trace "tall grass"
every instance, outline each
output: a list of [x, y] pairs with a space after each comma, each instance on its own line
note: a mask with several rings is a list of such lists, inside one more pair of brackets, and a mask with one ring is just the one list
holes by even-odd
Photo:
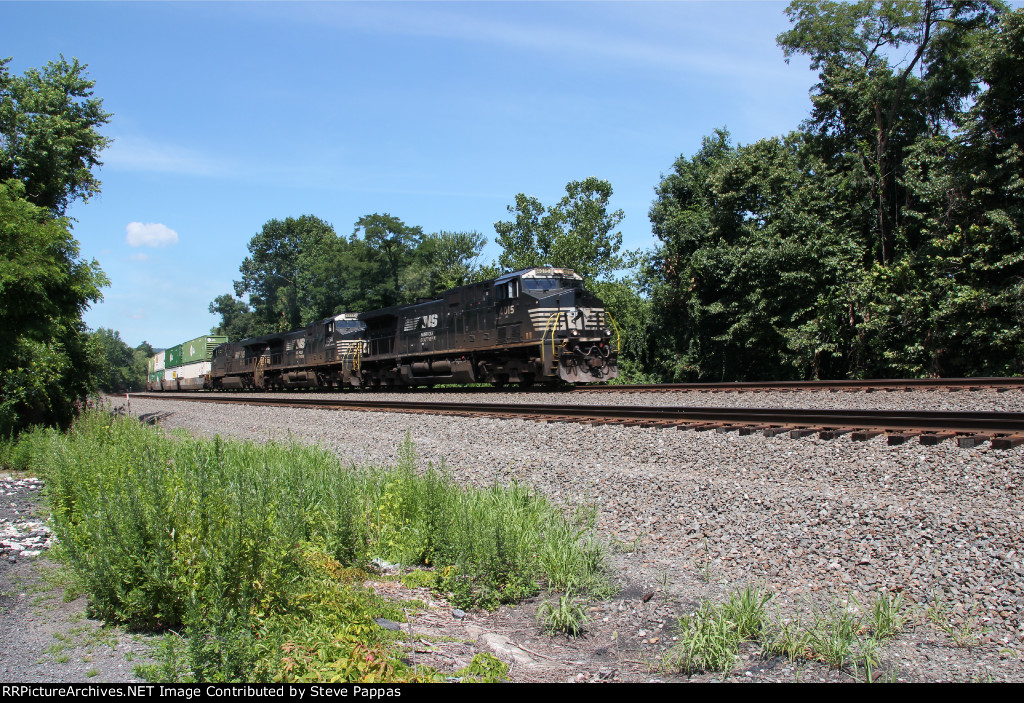
[[[408, 565], [435, 565], [458, 605], [491, 607], [536, 593], [543, 584], [580, 593], [606, 591], [605, 557], [586, 518], [569, 519], [539, 494], [519, 485], [466, 488], [454, 482], [443, 467], [419, 470], [413, 444], [406, 437], [397, 466], [385, 468], [346, 466], [327, 450], [290, 443], [259, 444], [177, 435], [170, 438], [135, 421], [91, 411], [67, 434], [32, 435], [31, 455], [46, 478], [58, 537], [70, 564], [83, 580], [96, 616], [141, 628], [186, 627], [254, 632], [271, 618], [294, 617], [303, 593], [309, 592], [308, 558], [316, 553], [342, 566], [362, 566], [377, 558]], [[235, 642], [231, 646], [244, 649], [253, 643]], [[211, 661], [228, 656], [219, 650]]]

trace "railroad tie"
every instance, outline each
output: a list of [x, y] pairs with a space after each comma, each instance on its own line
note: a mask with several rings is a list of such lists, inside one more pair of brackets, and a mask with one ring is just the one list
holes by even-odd
[[994, 449], [1011, 449], [1024, 443], [1024, 435], [1008, 435], [1010, 436], [993, 437], [991, 444]]
[[936, 445], [947, 439], [956, 437], [956, 433], [952, 432], [937, 432], [933, 433], [925, 433], [920, 436], [920, 444], [928, 446]]
[[817, 428], [798, 428], [790, 430], [790, 437], [796, 439], [818, 434], [826, 430], [819, 427]]
[[979, 434], [972, 434], [974, 435], [961, 436], [957, 437], [957, 443], [960, 448], [973, 448], [978, 446], [991, 439], [992, 439], [991, 435]]
[[891, 433], [887, 435], [887, 443], [889, 446], [893, 446], [902, 444], [913, 438], [920, 436], [922, 432], [901, 432], [897, 433]]

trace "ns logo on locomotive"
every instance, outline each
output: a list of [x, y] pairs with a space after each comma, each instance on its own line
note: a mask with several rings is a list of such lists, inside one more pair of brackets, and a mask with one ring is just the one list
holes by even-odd
[[[619, 340], [614, 321], [599, 299], [584, 288], [582, 278], [570, 269], [538, 266], [447, 291], [435, 299], [359, 313], [343, 313], [297, 330], [230, 342], [225, 337], [205, 336], [158, 354], [150, 360], [149, 390], [329, 388], [385, 388], [477, 383], [532, 385], [536, 382], [594, 382], [616, 378]], [[201, 349], [206, 354], [183, 372], [184, 348]]]

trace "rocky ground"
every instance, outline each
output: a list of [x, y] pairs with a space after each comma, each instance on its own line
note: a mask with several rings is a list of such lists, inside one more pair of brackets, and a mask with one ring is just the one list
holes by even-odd
[[[393, 414], [240, 407], [131, 398], [131, 414], [158, 421], [166, 428], [260, 440], [289, 438], [324, 444], [354, 462], [388, 463], [394, 459], [399, 441], [409, 432], [424, 462], [444, 463], [457, 479], [482, 484], [512, 481], [529, 484], [570, 508], [594, 506], [622, 591], [614, 600], [589, 604], [587, 633], [576, 641], [543, 635], [533, 619], [538, 600], [492, 614], [472, 613], [457, 619], [442, 600], [413, 622], [415, 633], [442, 633], [458, 642], [421, 648], [426, 663], [459, 662], [486, 647], [512, 663], [515, 680], [655, 680], [852, 681], [864, 671], [769, 655], [749, 643], [732, 674], [672, 674], [660, 665], [675, 640], [677, 618], [750, 584], [773, 594], [768, 608], [774, 620], [801, 618], [805, 624], [832, 612], [864, 612], [880, 592], [906, 600], [904, 633], [883, 645], [874, 675], [901, 681], [1024, 681], [1024, 563], [1020, 551], [1024, 450], [960, 449], [951, 441], [929, 448], [912, 443], [889, 447], [882, 438], [866, 441], [772, 438], [687, 431]], [[674, 405], [708, 405], [713, 398], [759, 406], [835, 407], [836, 402], [865, 407], [909, 407], [1019, 410], [1023, 393], [980, 393], [704, 394], [688, 399], [679, 394], [601, 394], [583, 402], [646, 404], [675, 396]], [[12, 611], [0, 615], [0, 635], [22, 626], [9, 624]], [[487, 402], [520, 402], [515, 395], [487, 394]]]

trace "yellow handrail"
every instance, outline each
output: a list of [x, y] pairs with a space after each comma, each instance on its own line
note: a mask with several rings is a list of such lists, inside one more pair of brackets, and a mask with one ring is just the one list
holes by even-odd
[[[542, 333], [541, 342], [543, 343], [545, 337], [550, 328], [552, 333], [551, 344], [552, 357], [555, 358], [555, 332], [557, 328], [558, 320], [561, 315], [565, 313], [565, 311], [557, 311], [549, 316], [548, 320]], [[565, 346], [568, 340], [565, 340], [561, 346]]]
[[605, 310], [604, 313], [605, 314], [615, 330], [616, 334], [616, 341], [615, 350], [616, 352], [620, 351], [621, 347], [621, 336], [620, 331], [611, 313], [607, 310]]

